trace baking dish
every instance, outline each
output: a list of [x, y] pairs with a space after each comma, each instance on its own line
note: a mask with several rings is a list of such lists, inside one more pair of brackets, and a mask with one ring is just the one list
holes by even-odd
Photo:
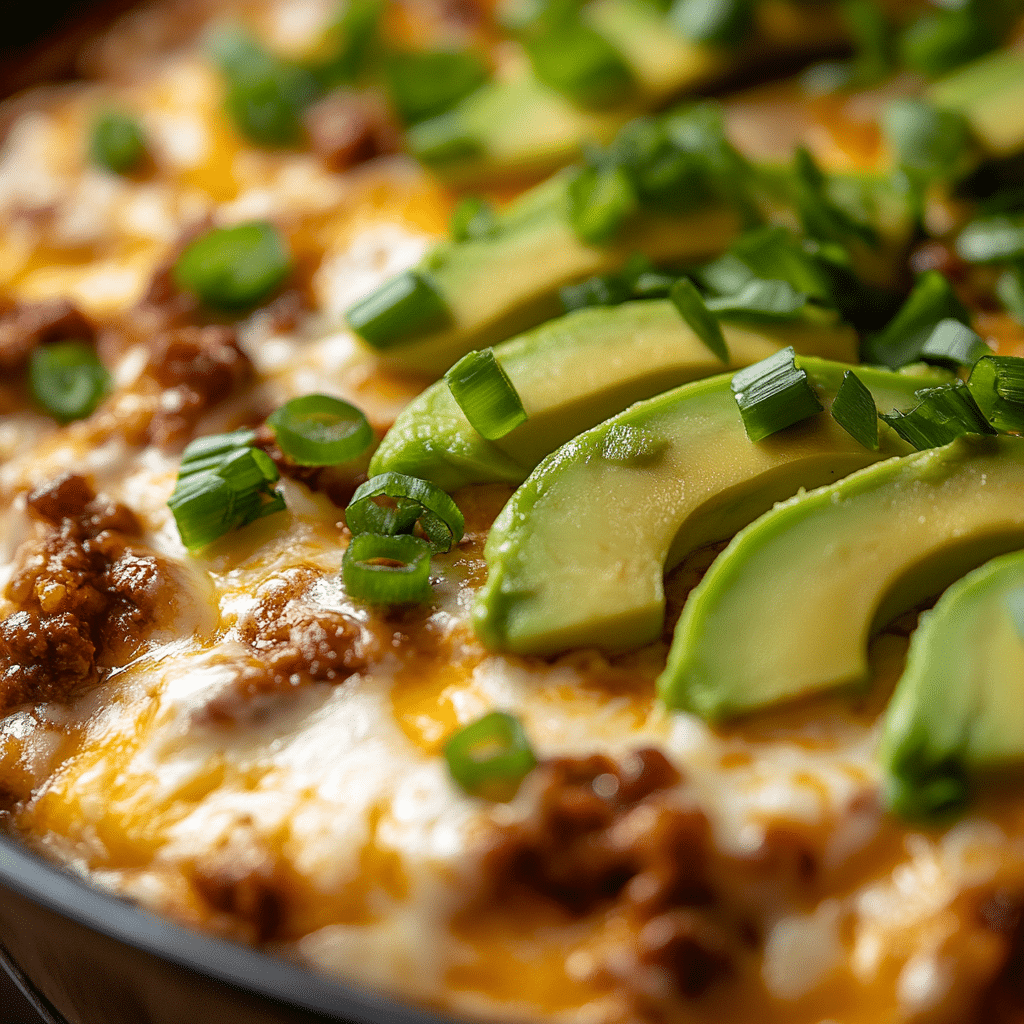
[[227, 1024], [295, 1024], [327, 1020], [358, 1024], [439, 1024], [444, 1019], [377, 994], [339, 984], [289, 963], [253, 950], [183, 929], [95, 889], [22, 849], [11, 837], [0, 837], [0, 946], [12, 971], [39, 1001], [39, 1009], [59, 1024], [62, 1019], [76, 1024], [178, 1024], [191, 1018]]

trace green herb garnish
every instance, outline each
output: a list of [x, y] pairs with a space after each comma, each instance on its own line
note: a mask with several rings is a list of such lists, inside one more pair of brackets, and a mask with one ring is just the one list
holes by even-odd
[[536, 759], [521, 723], [512, 715], [502, 712], [491, 712], [452, 735], [445, 744], [444, 756], [453, 779], [467, 793], [498, 800], [511, 799], [522, 780], [536, 765]]
[[487, 440], [498, 440], [526, 421], [527, 415], [519, 395], [507, 374], [497, 361], [491, 348], [469, 353], [457, 362], [444, 376], [453, 397], [474, 429]]

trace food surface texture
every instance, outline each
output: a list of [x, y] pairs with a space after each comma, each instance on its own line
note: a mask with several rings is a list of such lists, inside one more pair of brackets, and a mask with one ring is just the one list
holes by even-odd
[[463, 1020], [595, 1024], [1009, 1024], [1024, 1018], [1024, 3], [1012, 0], [156, 0], [133, 8], [84, 46], [73, 77], [0, 100], [0, 808], [6, 832], [40, 856], [173, 922]]

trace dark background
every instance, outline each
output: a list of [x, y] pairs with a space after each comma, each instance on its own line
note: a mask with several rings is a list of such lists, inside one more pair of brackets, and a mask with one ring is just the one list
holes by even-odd
[[138, 0], [28, 0], [16, 3], [0, 3], [3, 13], [3, 26], [0, 32], [0, 96], [15, 92], [39, 81], [66, 78], [73, 75], [76, 55], [86, 40]]
[[5, 970], [0, 966], [0, 1021], [4, 1024], [40, 1024], [40, 1018], [28, 1004], [9, 977]]

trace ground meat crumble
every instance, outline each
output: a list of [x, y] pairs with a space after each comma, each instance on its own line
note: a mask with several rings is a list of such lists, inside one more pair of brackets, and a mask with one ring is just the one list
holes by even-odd
[[376, 646], [374, 636], [357, 621], [339, 611], [319, 606], [310, 594], [310, 588], [319, 575], [314, 569], [298, 567], [273, 579], [259, 591], [257, 608], [240, 625], [241, 637], [250, 645], [266, 668], [273, 686], [281, 687], [305, 680], [320, 682], [340, 682], [367, 665]]
[[708, 820], [701, 811], [672, 797], [681, 776], [658, 750], [644, 748], [619, 764], [602, 755], [547, 760], [528, 783], [537, 797], [536, 809], [526, 820], [497, 828], [483, 859], [485, 886], [489, 900], [513, 900], [525, 891], [549, 900], [575, 916], [613, 908], [629, 922], [630, 946], [619, 950], [602, 968], [641, 1001], [671, 1002], [675, 998], [696, 998], [732, 971], [737, 952], [756, 943], [756, 929], [721, 898], [710, 870], [711, 844]]
[[21, 547], [5, 596], [15, 609], [0, 623], [0, 709], [5, 710], [29, 701], [64, 700], [81, 688], [97, 682], [106, 656], [114, 656], [136, 647], [160, 600], [166, 597], [167, 579], [157, 558], [139, 542], [140, 524], [128, 507], [97, 496], [85, 478], [69, 472], [28, 495], [28, 509], [37, 522], [36, 535]]
[[157, 445], [166, 446], [180, 443], [191, 435], [201, 414], [239, 390], [253, 375], [252, 363], [239, 346], [235, 328], [221, 325], [175, 327], [157, 334], [150, 344], [149, 374], [163, 390], [159, 406], [150, 425], [150, 437]]
[[88, 342], [94, 341], [95, 329], [82, 313], [70, 302], [63, 298], [30, 303], [13, 303], [0, 311], [0, 369], [8, 371], [21, 369], [37, 345], [72, 339]]

